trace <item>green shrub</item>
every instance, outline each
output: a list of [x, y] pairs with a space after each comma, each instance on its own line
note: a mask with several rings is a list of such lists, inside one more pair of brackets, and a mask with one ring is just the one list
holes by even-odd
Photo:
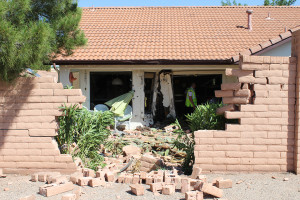
[[224, 130], [225, 128], [225, 124], [226, 120], [224, 116], [225, 115], [217, 115], [216, 113], [216, 109], [224, 106], [223, 105], [222, 103], [209, 103], [202, 105], [198, 105], [194, 112], [190, 114], [186, 115], [188, 124], [190, 128], [192, 131], [203, 130]]
[[194, 162], [195, 162], [194, 149], [195, 142], [194, 137], [194, 131], [201, 130], [225, 130], [225, 123], [228, 122], [223, 115], [216, 115], [216, 109], [224, 105], [221, 103], [208, 103], [204, 105], [198, 105], [194, 112], [190, 114], [186, 115], [188, 124], [192, 132], [187, 134], [181, 127], [177, 119], [175, 125], [180, 128], [173, 133], [178, 134], [174, 143], [175, 147], [185, 152], [186, 156], [182, 165], [182, 169], [186, 175], [190, 175], [192, 173]]
[[[70, 153], [76, 157], [80, 157], [87, 167], [95, 169], [102, 163], [103, 157], [99, 153], [100, 145], [105, 143], [110, 134], [110, 130], [107, 129], [107, 127], [114, 124], [114, 115], [110, 111], [102, 112], [94, 112], [90, 111], [85, 108], [81, 109], [78, 108], [78, 105], [71, 106], [64, 106], [60, 108], [63, 110], [63, 116], [58, 118], [60, 127], [59, 130], [58, 135], [56, 138], [60, 147], [61, 153]], [[73, 143], [77, 143], [77, 150], [71, 152], [70, 149]]]

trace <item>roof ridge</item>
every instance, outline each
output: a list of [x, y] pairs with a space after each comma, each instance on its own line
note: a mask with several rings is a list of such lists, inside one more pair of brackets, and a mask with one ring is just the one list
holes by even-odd
[[137, 9], [144, 8], [142, 9], [161, 8], [269, 8], [267, 9], [274, 8], [300, 8], [300, 6], [123, 6], [125, 7], [119, 6], [115, 6], [117, 7], [82, 7], [80, 8], [88, 10], [91, 9]]

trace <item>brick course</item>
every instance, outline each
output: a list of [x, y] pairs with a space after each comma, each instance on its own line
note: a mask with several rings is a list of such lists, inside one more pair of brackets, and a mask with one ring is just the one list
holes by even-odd
[[59, 109], [59, 107], [65, 104], [69, 105], [75, 103], [79, 104], [83, 103], [85, 99], [80, 90], [75, 90], [63, 89], [62, 83], [56, 83], [54, 77], [38, 77], [33, 78], [20, 78], [13, 83], [8, 84], [0, 81], [0, 156], [1, 160], [0, 164], [0, 168], [3, 168], [5, 173], [15, 173], [26, 174], [44, 171], [55, 171], [63, 173], [72, 173], [76, 171], [76, 167], [70, 155], [61, 155], [56, 142], [54, 138], [57, 134], [58, 124], [55, 117], [63, 115]]

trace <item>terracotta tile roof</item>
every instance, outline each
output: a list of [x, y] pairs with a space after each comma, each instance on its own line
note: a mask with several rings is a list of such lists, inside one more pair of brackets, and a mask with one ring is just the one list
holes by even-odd
[[[300, 7], [242, 7], [236, 6], [234, 7], [123, 7], [101, 8], [83, 8], [83, 14], [80, 26], [88, 39], [88, 45], [77, 49], [73, 55], [66, 57], [60, 56], [56, 58], [54, 62], [60, 63], [72, 61], [127, 61], [160, 60], [227, 60], [244, 52], [258, 51], [291, 36], [289, 29], [297, 30], [300, 23]], [[248, 32], [247, 26], [247, 9], [253, 10], [253, 30]], [[271, 19], [266, 19], [269, 12]]]

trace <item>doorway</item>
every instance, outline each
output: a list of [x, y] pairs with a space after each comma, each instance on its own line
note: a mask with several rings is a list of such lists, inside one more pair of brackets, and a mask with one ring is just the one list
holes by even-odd
[[206, 75], [202, 75], [198, 74], [200, 75], [174, 75], [173, 78], [173, 83], [174, 97], [176, 113], [178, 117], [183, 117], [186, 113], [185, 104], [186, 96], [186, 92], [187, 88], [191, 86], [192, 83], [196, 83], [196, 89], [195, 89], [197, 100], [198, 105], [203, 104], [210, 101], [210, 100], [217, 101], [221, 101], [221, 99], [219, 99], [215, 98], [214, 90], [221, 90], [222, 76], [221, 74]]

